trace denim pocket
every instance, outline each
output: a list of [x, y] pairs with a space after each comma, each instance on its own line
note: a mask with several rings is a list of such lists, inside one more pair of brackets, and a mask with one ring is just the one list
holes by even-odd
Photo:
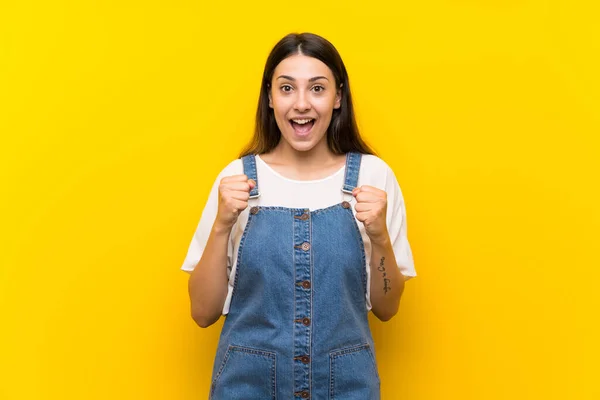
[[330, 400], [340, 399], [347, 400], [378, 400], [380, 397], [380, 381], [375, 360], [369, 343], [333, 350], [330, 354]]
[[265, 399], [275, 400], [276, 358], [276, 353], [269, 351], [233, 345], [229, 345], [218, 371], [212, 383], [210, 400]]

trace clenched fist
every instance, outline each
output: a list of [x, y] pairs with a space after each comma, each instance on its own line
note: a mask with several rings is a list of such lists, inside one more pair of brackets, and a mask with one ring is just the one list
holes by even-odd
[[218, 211], [215, 219], [214, 226], [220, 230], [230, 230], [235, 223], [240, 213], [247, 208], [250, 192], [256, 185], [255, 181], [249, 178], [244, 174], [228, 176], [221, 179], [218, 189]]
[[384, 241], [389, 237], [387, 229], [386, 219], [387, 207], [387, 193], [383, 190], [366, 185], [353, 189], [353, 195], [358, 203], [355, 204], [356, 218], [364, 224], [366, 232], [372, 242], [380, 242]]

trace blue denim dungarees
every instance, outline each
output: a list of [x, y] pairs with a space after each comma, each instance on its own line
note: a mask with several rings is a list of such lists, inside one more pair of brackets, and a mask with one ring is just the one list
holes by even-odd
[[[363, 241], [349, 201], [344, 201], [322, 209], [314, 210], [273, 206], [254, 206], [249, 209], [247, 224], [240, 240], [231, 304], [222, 329], [214, 363], [210, 400], [336, 399], [343, 400], [378, 400], [380, 395], [380, 382], [375, 360], [374, 345], [367, 318], [365, 257]], [[357, 184], [361, 159], [361, 153], [347, 153], [343, 192], [350, 193]], [[254, 155], [242, 157], [245, 174], [258, 183], [250, 193], [250, 199], [258, 197], [259, 184]]]

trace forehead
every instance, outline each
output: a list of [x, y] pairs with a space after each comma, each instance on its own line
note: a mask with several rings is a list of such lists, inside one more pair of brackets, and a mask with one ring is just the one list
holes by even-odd
[[316, 58], [303, 55], [292, 55], [281, 61], [277, 66], [274, 71], [273, 79], [277, 79], [280, 75], [287, 75], [299, 80], [307, 80], [314, 76], [325, 76], [331, 81], [333, 81], [333, 74], [329, 67], [324, 63]]

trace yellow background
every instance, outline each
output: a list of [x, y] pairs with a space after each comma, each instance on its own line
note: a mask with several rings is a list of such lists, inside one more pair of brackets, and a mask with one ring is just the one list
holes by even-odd
[[599, 374], [599, 205], [600, 55], [599, 8], [596, 1], [436, 0], [417, 2], [211, 2], [147, 1], [4, 1], [0, 6], [0, 154], [2, 247], [0, 253], [0, 399], [199, 399], [207, 396], [214, 353], [221, 322], [203, 331], [189, 317], [186, 273], [179, 270], [214, 177], [250, 137], [263, 65], [273, 44], [289, 31], [308, 31], [323, 35], [336, 45], [348, 68], [362, 134], [394, 169], [406, 199], [409, 235], [419, 276], [407, 283], [399, 314], [387, 324], [371, 319], [382, 382], [383, 399], [600, 399]]

